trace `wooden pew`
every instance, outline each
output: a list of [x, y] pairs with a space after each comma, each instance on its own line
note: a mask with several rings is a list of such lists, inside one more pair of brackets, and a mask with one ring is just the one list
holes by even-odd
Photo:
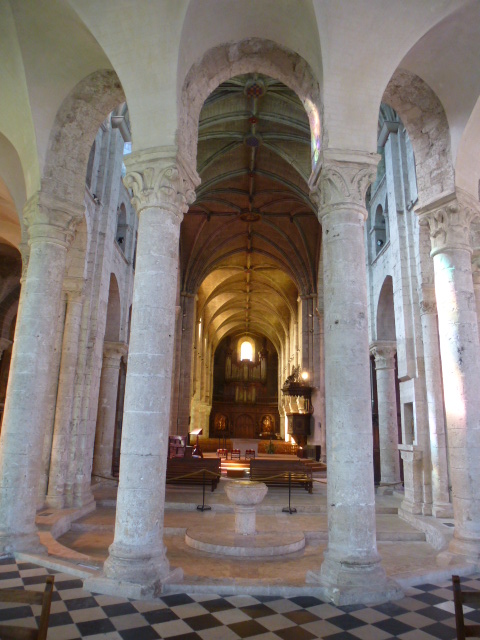
[[457, 636], [457, 640], [464, 640], [470, 637], [480, 637], [480, 625], [476, 624], [476, 625], [471, 624], [467, 625], [464, 623], [463, 604], [480, 606], [480, 591], [462, 591], [459, 576], [452, 575], [453, 591], [454, 598], [455, 616]]
[[[206, 458], [202, 459], [196, 458], [172, 458], [167, 461], [166, 481], [171, 485], [184, 484], [196, 484], [202, 485], [204, 481], [204, 474], [200, 472], [206, 468], [205, 479], [206, 485], [211, 485], [211, 491], [214, 491], [218, 484], [220, 475], [220, 464], [221, 462], [219, 458]], [[199, 472], [194, 475], [188, 475]], [[189, 476], [184, 478], [181, 476]]]
[[54, 576], [47, 576], [45, 590], [42, 592], [27, 590], [11, 589], [0, 589], [0, 602], [12, 604], [21, 604], [38, 605], [42, 607], [41, 610], [39, 624], [37, 629], [8, 625], [0, 624], [0, 638], [3, 640], [46, 640], [47, 636], [50, 612], [54, 581]]
[[291, 473], [291, 486], [301, 486], [311, 494], [313, 490], [312, 470], [309, 465], [304, 465], [300, 460], [278, 460], [250, 459], [250, 479], [256, 481], [264, 482], [269, 486], [288, 486], [289, 482], [289, 473]]
[[327, 468], [327, 466], [325, 463], [317, 461], [307, 458], [302, 458], [304, 459], [300, 459], [300, 461], [311, 469], [313, 473], [320, 472], [326, 472]]

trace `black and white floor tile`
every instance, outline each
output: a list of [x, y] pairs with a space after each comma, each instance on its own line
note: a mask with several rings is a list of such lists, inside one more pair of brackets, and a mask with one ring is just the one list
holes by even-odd
[[[450, 583], [426, 584], [408, 590], [406, 597], [399, 601], [370, 607], [360, 606], [337, 607], [309, 596], [291, 598], [238, 596], [222, 597], [214, 595], [185, 594], [167, 595], [155, 602], [137, 602], [108, 596], [92, 594], [83, 590], [81, 580], [31, 564], [9, 560], [0, 560], [0, 588], [43, 589], [46, 574], [55, 573], [55, 588], [50, 617], [49, 640], [75, 640], [80, 638], [118, 640], [153, 640], [159, 638], [174, 640], [234, 640], [246, 638], [250, 640], [306, 640], [324, 638], [331, 640], [386, 640], [399, 637], [404, 640], [452, 640], [456, 637], [451, 588]], [[34, 616], [39, 614], [39, 608], [22, 605], [0, 604], [0, 623], [32, 627], [35, 623]], [[480, 576], [461, 579], [465, 587], [480, 590]], [[465, 607], [466, 617], [475, 623], [480, 623], [480, 612]]]

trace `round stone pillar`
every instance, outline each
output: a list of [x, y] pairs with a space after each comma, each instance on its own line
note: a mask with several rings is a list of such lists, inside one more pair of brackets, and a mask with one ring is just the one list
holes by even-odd
[[109, 549], [109, 556], [104, 565], [104, 576], [86, 581], [88, 589], [136, 598], [156, 595], [161, 591], [163, 583], [172, 578], [179, 578], [178, 572], [171, 572], [163, 541], [163, 528], [174, 334], [180, 225], [189, 200], [193, 202], [194, 192], [188, 191], [180, 168], [169, 149], [166, 154], [155, 150], [133, 154], [127, 158], [127, 173], [124, 184], [135, 193], [132, 201], [139, 216], [137, 254], [121, 448], [121, 458], [114, 541]]
[[396, 344], [388, 341], [378, 341], [371, 345], [370, 351], [375, 358], [377, 388], [378, 410], [381, 478], [380, 485], [384, 485], [393, 490], [395, 484], [400, 482], [400, 470], [398, 446], [398, 433], [397, 410], [395, 379], [395, 362]]
[[472, 269], [473, 283], [475, 295], [475, 300], [477, 315], [477, 319], [480, 333], [480, 251], [478, 248], [473, 252], [472, 259]]
[[440, 350], [438, 336], [437, 310], [434, 292], [423, 286], [420, 304], [425, 371], [425, 380], [427, 395], [431, 460], [432, 470], [432, 515], [439, 518], [453, 518], [453, 510], [449, 495], [449, 473], [447, 461], [447, 450], [441, 368]]
[[113, 446], [114, 445], [119, 376], [121, 359], [128, 353], [128, 346], [122, 342], [104, 342], [102, 369], [100, 385], [97, 424], [93, 462], [93, 476], [112, 477]]
[[454, 537], [450, 545], [450, 551], [478, 561], [480, 557], [480, 466], [478, 462], [480, 455], [480, 351], [478, 326], [473, 285], [469, 234], [471, 221], [478, 213], [478, 202], [471, 202], [466, 194], [458, 193], [461, 202], [452, 194], [416, 210], [420, 218], [420, 224], [428, 224], [430, 232], [434, 270], [445, 408], [453, 508], [455, 523]]
[[192, 389], [192, 377], [194, 350], [196, 320], [195, 316], [196, 312], [196, 295], [185, 292], [181, 294], [182, 329], [181, 332], [180, 358], [177, 366], [179, 366], [179, 382], [177, 423], [175, 433], [184, 434], [188, 433], [190, 426], [190, 420]]
[[71, 436], [71, 423], [74, 395], [75, 377], [77, 364], [79, 340], [83, 306], [83, 279], [73, 281], [69, 277], [65, 284], [67, 300], [60, 366], [54, 427], [51, 452], [50, 465], [46, 503], [50, 507], [61, 508], [65, 507], [65, 487]]
[[24, 218], [29, 234], [30, 256], [19, 307], [0, 443], [0, 554], [23, 550], [33, 550], [41, 548], [36, 531], [35, 522], [37, 490], [41, 467], [49, 373], [52, 364], [57, 312], [60, 304], [65, 267], [67, 247], [73, 236], [76, 224], [84, 214], [84, 208], [76, 208], [70, 203], [56, 200], [40, 192], [29, 200], [24, 210]]
[[329, 538], [320, 573], [308, 572], [307, 581], [319, 581], [325, 588], [325, 595], [337, 604], [347, 604], [385, 601], [399, 596], [401, 590], [387, 580], [376, 545], [375, 499], [373, 471], [373, 441], [372, 432], [366, 270], [364, 240], [364, 225], [366, 218], [365, 193], [375, 174], [378, 156], [353, 152], [330, 152], [326, 150], [316, 195], [319, 201], [319, 216], [322, 225], [324, 294], [325, 382], [327, 451], [327, 491]]

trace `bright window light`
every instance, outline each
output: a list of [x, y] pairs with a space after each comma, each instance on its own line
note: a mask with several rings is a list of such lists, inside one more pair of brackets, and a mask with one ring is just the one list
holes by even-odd
[[253, 359], [253, 352], [252, 345], [248, 342], [246, 341], [241, 344], [241, 360], [247, 360], [252, 361]]

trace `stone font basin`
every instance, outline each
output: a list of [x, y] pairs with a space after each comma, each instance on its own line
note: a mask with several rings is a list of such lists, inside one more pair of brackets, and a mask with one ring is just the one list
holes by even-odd
[[247, 480], [236, 481], [228, 482], [225, 487], [225, 491], [229, 500], [235, 505], [250, 506], [255, 506], [262, 502], [268, 491], [267, 487], [264, 483], [258, 482], [254, 482]]

